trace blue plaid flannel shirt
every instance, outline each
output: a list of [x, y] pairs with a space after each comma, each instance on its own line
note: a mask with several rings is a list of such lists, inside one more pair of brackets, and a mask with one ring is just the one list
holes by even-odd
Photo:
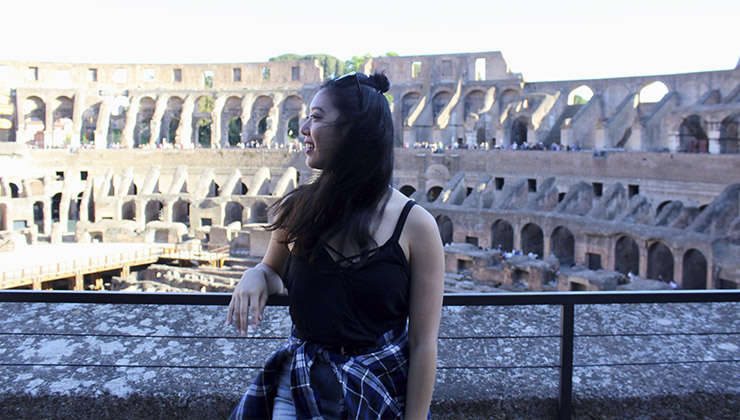
[[318, 395], [312, 389], [310, 383], [310, 369], [315, 360], [320, 360], [331, 364], [335, 372], [339, 372], [338, 379], [344, 394], [346, 411], [341, 418], [358, 419], [402, 419], [404, 415], [409, 355], [408, 332], [405, 325], [384, 334], [367, 353], [349, 356], [341, 354], [334, 348], [327, 348], [315, 343], [304, 341], [291, 334], [288, 340], [273, 354], [232, 413], [229, 420], [262, 420], [271, 419], [274, 399], [277, 394], [278, 379], [282, 365], [286, 357], [293, 357], [291, 365], [291, 389], [298, 419], [322, 420]]

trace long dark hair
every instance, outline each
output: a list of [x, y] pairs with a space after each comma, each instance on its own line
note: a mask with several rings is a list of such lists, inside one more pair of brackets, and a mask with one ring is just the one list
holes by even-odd
[[389, 191], [393, 168], [393, 144], [394, 138], [391, 111], [387, 100], [383, 94], [389, 90], [390, 82], [383, 73], [375, 73], [369, 77], [361, 73], [354, 73], [325, 82], [319, 89], [325, 90], [331, 103], [340, 111], [340, 117], [335, 123], [340, 133], [343, 128], [350, 127], [339, 143], [333, 159], [327, 164], [315, 181], [298, 187], [273, 205], [276, 217], [269, 229], [282, 229], [286, 231], [285, 243], [293, 243], [293, 253], [312, 255], [320, 238], [328, 239], [342, 233], [361, 252], [377, 245], [372, 236], [373, 224], [376, 220], [376, 212]]

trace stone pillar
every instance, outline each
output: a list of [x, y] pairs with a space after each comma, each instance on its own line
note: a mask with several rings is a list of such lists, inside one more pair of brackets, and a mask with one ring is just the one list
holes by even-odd
[[184, 101], [179, 124], [175, 136], [175, 143], [183, 148], [192, 148], [193, 144], [192, 137], [192, 118], [195, 107], [195, 95], [188, 95]]
[[98, 112], [96, 127], [94, 132], [95, 138], [95, 149], [104, 149], [107, 147], [111, 108], [113, 99], [109, 96], [102, 99]]
[[163, 202], [162, 215], [162, 221], [168, 223], [172, 223], [172, 218], [174, 201], [168, 200]]
[[42, 290], [42, 283], [40, 278], [34, 278], [32, 282], [32, 286], [33, 290]]
[[160, 139], [161, 122], [162, 118], [166, 109], [168, 97], [166, 95], [162, 95], [156, 100], [155, 110], [152, 117], [150, 124], [150, 130], [151, 134], [150, 139], [150, 146], [154, 147], [161, 142], [161, 137]]
[[275, 140], [279, 140], [279, 135], [277, 139], [275, 138], [277, 133], [280, 120], [282, 113], [281, 111], [284, 100], [284, 95], [280, 94], [276, 94], [273, 98], [273, 106], [268, 112], [268, 119], [267, 121], [268, 125], [263, 142], [264, 145], [269, 145]]
[[129, 108], [126, 113], [126, 119], [122, 135], [122, 147], [129, 149], [134, 147], [135, 143], [134, 135], [135, 129], [138, 119], [138, 114], [140, 106], [140, 96], [136, 96], [132, 98]]
[[120, 277], [124, 280], [128, 279], [128, 278], [130, 274], [130, 266], [126, 264], [124, 264], [121, 269], [121, 272]]
[[145, 207], [146, 207], [147, 200], [143, 198], [135, 198], [136, 215], [135, 216], [137, 227], [141, 230], [145, 229], [146, 221]]
[[24, 95], [21, 91], [17, 90], [15, 98], [15, 107], [17, 116], [16, 121], [17, 121], [16, 136], [16, 142], [25, 143], [27, 142], [26, 136], [25, 115], [24, 106], [23, 108], [24, 100]]
[[44, 148], [49, 148], [53, 139], [53, 107], [49, 103], [45, 103], [45, 125], [43, 135]]
[[222, 95], [217, 97], [214, 104], [214, 108], [211, 114], [212, 125], [211, 130], [211, 148], [218, 148], [226, 146], [227, 144], [222, 137], [222, 112], [228, 95]]
[[[77, 291], [82, 291], [84, 288], [84, 276], [81, 272], [77, 272], [76, 271], [74, 279], [70, 279], [70, 289]], [[99, 276], [99, 272], [92, 275], [94, 276]], [[95, 277], [95, 278], [97, 282], [97, 277]]]
[[85, 97], [83, 91], [77, 91], [74, 96], [73, 111], [73, 125], [72, 136], [70, 144], [71, 148], [79, 148], [80, 144], [81, 131], [82, 121], [82, 115], [84, 110]]
[[248, 143], [249, 139], [249, 133], [248, 129], [251, 116], [254, 99], [254, 94], [248, 93], [243, 97], [242, 102], [242, 112], [241, 117], [242, 123], [241, 142], [244, 144]]
[[649, 245], [646, 241], [643, 245], [639, 247], [639, 271], [638, 275], [643, 278], [647, 278], [648, 266], [648, 245]]

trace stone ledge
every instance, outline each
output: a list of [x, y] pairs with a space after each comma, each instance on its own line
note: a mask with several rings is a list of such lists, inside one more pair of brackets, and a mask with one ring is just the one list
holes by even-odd
[[[170, 418], [195, 419], [226, 418], [255, 375], [256, 369], [291, 327], [285, 308], [269, 307], [262, 325], [248, 340], [237, 336], [224, 326], [224, 307], [188, 306], [0, 303], [4, 316], [0, 321], [0, 418], [29, 419], [43, 417], [79, 419]], [[595, 305], [576, 309], [576, 334], [591, 335], [576, 339], [575, 358], [576, 367], [574, 371], [574, 419], [649, 418], [728, 419], [740, 412], [740, 362], [715, 362], [740, 358], [739, 334], [705, 334], [740, 332], [739, 304], [666, 304], [662, 305]], [[559, 308], [554, 306], [523, 307], [445, 307], [441, 332], [438, 373], [433, 405], [434, 418], [469, 419], [555, 419], [558, 384], [558, 349]], [[656, 334], [648, 337], [610, 336], [637, 332]], [[663, 335], [667, 333], [706, 333], [695, 335]], [[653, 364], [622, 366], [625, 362]]]

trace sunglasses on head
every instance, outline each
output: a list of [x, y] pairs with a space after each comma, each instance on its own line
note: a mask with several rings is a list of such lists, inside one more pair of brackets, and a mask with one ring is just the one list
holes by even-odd
[[363, 96], [361, 84], [359, 78], [360, 74], [354, 71], [334, 79], [333, 83], [339, 88], [344, 88], [348, 87], [353, 84], [356, 85], [361, 105], [363, 102]]

